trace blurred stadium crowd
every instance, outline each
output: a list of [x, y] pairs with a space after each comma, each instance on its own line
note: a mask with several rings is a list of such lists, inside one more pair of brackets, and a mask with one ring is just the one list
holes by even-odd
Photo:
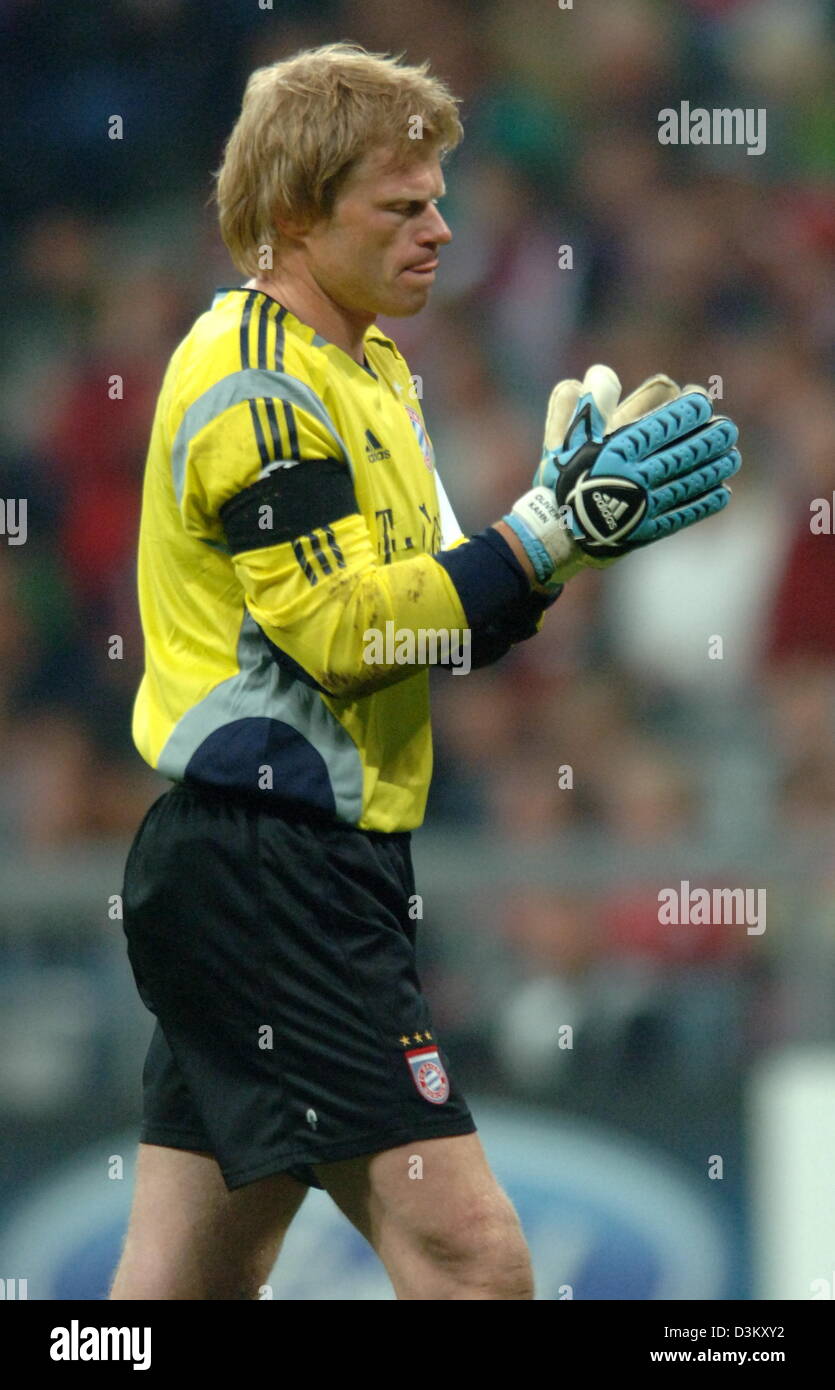
[[[622, 1118], [637, 1128], [677, 1093], [687, 1105], [734, 1086], [758, 1048], [787, 1036], [831, 1037], [835, 982], [835, 550], [831, 536], [810, 533], [810, 501], [835, 495], [832, 263], [835, 239], [832, 13], [823, 1], [579, 0], [568, 10], [551, 0], [350, 0], [276, 4], [275, 13], [235, 0], [122, 0], [102, 8], [9, 0], [1, 10], [0, 103], [4, 132], [2, 253], [9, 270], [2, 329], [0, 497], [29, 499], [26, 545], [0, 544], [0, 856], [7, 862], [129, 838], [164, 783], [142, 764], [130, 741], [130, 712], [143, 661], [135, 598], [135, 546], [143, 466], [155, 398], [169, 354], [219, 286], [240, 283], [217, 234], [210, 183], [250, 70], [303, 47], [344, 37], [431, 63], [463, 100], [464, 142], [448, 164], [444, 213], [453, 230], [428, 310], [413, 320], [383, 321], [415, 372], [441, 473], [464, 530], [480, 529], [531, 484], [550, 386], [600, 360], [614, 366], [627, 392], [656, 370], [708, 385], [740, 426], [743, 466], [729, 511], [671, 544], [572, 582], [537, 636], [496, 667], [465, 679], [433, 675], [436, 769], [425, 835], [465, 858], [486, 843], [568, 864], [575, 878], [427, 902], [425, 975], [448, 1049], [471, 1078]], [[735, 924], [660, 928], [656, 892], [677, 881], [769, 889], [768, 929], [762, 938]], [[766, 108], [768, 148], [660, 146], [657, 112], [686, 98], [694, 105]], [[588, 1025], [594, 1044], [567, 1070], [553, 1030], [567, 1018]], [[107, 139], [107, 118], [124, 116], [124, 140]], [[110, 659], [111, 636], [124, 638], [123, 659]], [[114, 374], [124, 379], [124, 399], [108, 396]], [[629, 1116], [623, 1096], [641, 1082]]]

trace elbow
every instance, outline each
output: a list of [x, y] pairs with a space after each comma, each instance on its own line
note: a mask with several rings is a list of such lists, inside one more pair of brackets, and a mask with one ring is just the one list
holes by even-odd
[[[324, 654], [327, 664], [322, 666], [321, 659], [315, 662], [299, 651], [294, 657], [285, 646], [279, 646], [262, 626], [261, 635], [273, 660], [280, 669], [297, 681], [326, 696], [350, 701], [371, 693], [391, 681], [378, 668], [369, 666], [357, 658], [348, 663], [340, 659], [340, 654], [332, 650]], [[270, 631], [277, 636], [278, 629], [271, 627]]]
[[323, 693], [333, 698], [350, 701], [362, 698], [417, 674], [415, 668], [367, 666], [361, 669], [353, 668], [344, 671], [330, 667], [315, 674]]

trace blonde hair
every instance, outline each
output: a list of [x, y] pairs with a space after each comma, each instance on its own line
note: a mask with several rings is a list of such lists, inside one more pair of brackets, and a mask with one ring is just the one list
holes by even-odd
[[240, 115], [227, 143], [215, 190], [221, 234], [236, 266], [250, 276], [259, 274], [258, 248], [279, 244], [276, 214], [309, 225], [330, 215], [343, 182], [360, 157], [375, 148], [388, 147], [406, 163], [418, 157], [443, 156], [458, 145], [464, 134], [457, 112], [458, 101], [441, 80], [427, 75], [429, 63], [405, 67], [398, 58], [369, 53], [358, 44], [334, 42], [253, 71], [247, 82]]

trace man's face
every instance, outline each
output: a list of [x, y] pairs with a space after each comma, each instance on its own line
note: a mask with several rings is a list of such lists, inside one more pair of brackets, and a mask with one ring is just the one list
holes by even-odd
[[349, 175], [337, 199], [331, 218], [315, 225], [303, 239], [308, 266], [318, 285], [342, 308], [361, 314], [407, 316], [417, 313], [427, 302], [440, 246], [450, 242], [452, 234], [435, 203], [446, 192], [438, 157], [418, 158], [404, 165], [393, 164], [390, 150], [370, 151]]

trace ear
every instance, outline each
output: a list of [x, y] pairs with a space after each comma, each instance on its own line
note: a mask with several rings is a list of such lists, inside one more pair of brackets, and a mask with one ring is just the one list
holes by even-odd
[[294, 217], [274, 214], [273, 225], [279, 236], [288, 241], [301, 241], [308, 235], [313, 225], [312, 219], [300, 216]]

